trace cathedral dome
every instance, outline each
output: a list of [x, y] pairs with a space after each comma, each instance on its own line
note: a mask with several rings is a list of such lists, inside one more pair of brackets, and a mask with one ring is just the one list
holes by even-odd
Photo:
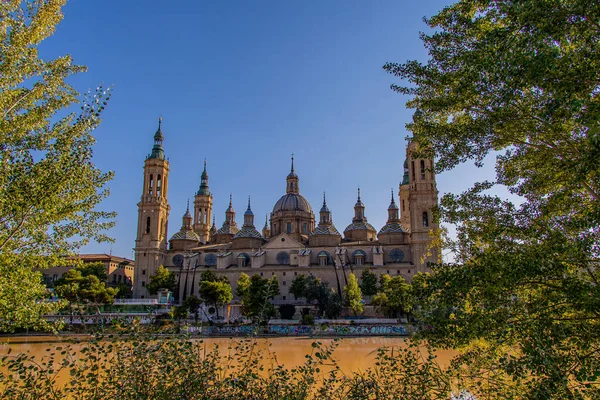
[[301, 195], [297, 193], [289, 193], [284, 195], [278, 200], [273, 209], [273, 213], [284, 211], [301, 211], [309, 213], [312, 213], [312, 209], [308, 201]]
[[183, 230], [176, 233], [172, 236], [170, 240], [191, 240], [200, 242], [201, 240], [199, 236], [192, 230], [189, 230], [185, 231]]

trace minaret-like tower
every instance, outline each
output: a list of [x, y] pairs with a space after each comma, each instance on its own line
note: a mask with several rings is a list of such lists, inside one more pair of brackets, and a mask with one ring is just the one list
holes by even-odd
[[294, 163], [294, 158], [292, 154], [291, 163], [291, 170], [286, 179], [287, 184], [286, 191], [287, 194], [299, 194], [299, 179], [296, 173], [295, 174]]
[[[438, 262], [439, 249], [430, 249], [431, 238], [429, 234], [430, 230], [438, 228], [438, 226], [433, 220], [432, 209], [438, 204], [438, 192], [436, 184], [433, 159], [429, 158], [418, 158], [414, 157], [417, 149], [417, 144], [414, 140], [410, 140], [407, 149], [407, 159], [409, 178], [408, 187], [408, 197], [410, 220], [410, 237], [414, 263], [419, 266], [418, 271], [427, 271], [427, 262]], [[421, 118], [421, 113], [418, 109], [413, 116], [414, 119]], [[401, 186], [401, 196], [403, 193], [403, 186]]]
[[224, 222], [222, 226], [215, 235], [215, 243], [221, 244], [225, 243], [229, 243], [233, 237], [239, 230], [239, 229], [235, 220], [236, 213], [232, 205], [232, 196], [230, 193], [230, 202], [228, 207], [225, 213], [226, 217]]
[[204, 169], [201, 178], [201, 183], [199, 189], [194, 198], [194, 222], [193, 226], [194, 230], [199, 236], [203, 243], [207, 243], [210, 238], [210, 222], [212, 214], [212, 208], [213, 202], [212, 195], [209, 190], [208, 181], [208, 175], [206, 165], [206, 159], [204, 162]]
[[215, 235], [217, 234], [217, 230], [215, 217], [213, 214], [213, 220], [212, 225], [210, 230], [210, 234], [209, 241], [212, 243], [214, 243], [215, 239]]
[[399, 209], [395, 202], [393, 190], [392, 188], [391, 194], [391, 202], [388, 208], [388, 219], [386, 223], [378, 233], [378, 238], [381, 244], [406, 244], [408, 241], [408, 235], [403, 228], [400, 222]]
[[325, 193], [323, 193], [323, 204], [319, 212], [320, 216], [319, 224], [309, 236], [309, 246], [337, 246], [341, 241], [341, 235], [337, 230], [332, 221], [332, 215], [326, 203]]
[[167, 197], [168, 191], [168, 185], [169, 163], [165, 158], [163, 147], [164, 137], [161, 128], [162, 119], [159, 118], [158, 130], [154, 136], [154, 144], [151, 154], [146, 158], [144, 166], [144, 179], [141, 199], [138, 205], [138, 213], [137, 236], [135, 247], [135, 267], [134, 298], [149, 298], [145, 285], [149, 282], [149, 277], [154, 274], [159, 265], [163, 264], [167, 248], [167, 241], [168, 219], [170, 208]]
[[403, 228], [406, 232], [410, 232], [410, 214], [409, 191], [409, 177], [408, 158], [405, 158], [404, 165], [404, 172], [402, 181], [399, 186], [400, 210], [400, 221]]
[[266, 214], [265, 224], [262, 230], [262, 235], [264, 239], [269, 239], [271, 235], [271, 232], [269, 227], [268, 218], [268, 214]]
[[344, 235], [346, 239], [354, 241], [373, 241], [376, 237], [377, 232], [372, 225], [368, 223], [367, 219], [364, 212], [365, 207], [361, 200], [360, 188], [358, 188], [358, 194], [357, 201], [354, 206], [355, 214], [350, 225], [348, 225], [344, 231]]

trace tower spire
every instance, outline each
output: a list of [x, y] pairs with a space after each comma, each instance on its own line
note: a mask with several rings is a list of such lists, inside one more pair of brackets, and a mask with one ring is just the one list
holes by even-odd
[[291, 173], [293, 174], [295, 172], [294, 169], [294, 155], [292, 152], [291, 159]]
[[164, 138], [161, 128], [162, 118], [159, 118], [158, 123], [158, 128], [154, 136], [154, 143], [151, 154], [148, 158], [155, 159], [164, 159], [164, 151], [162, 146]]

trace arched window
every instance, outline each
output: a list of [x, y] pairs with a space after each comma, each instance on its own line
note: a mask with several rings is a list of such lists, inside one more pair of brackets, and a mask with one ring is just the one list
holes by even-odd
[[420, 166], [421, 180], [425, 180], [425, 162], [424, 160], [420, 160]]
[[159, 198], [161, 195], [162, 183], [162, 179], [160, 173], [157, 177], [157, 184], [156, 193]]
[[412, 180], [414, 182], [416, 180], [415, 173], [415, 168], [414, 161], [415, 160], [411, 161]]
[[291, 222], [287, 222], [287, 233], [290, 234], [292, 233], [292, 224]]
[[389, 253], [389, 258], [390, 262], [394, 263], [398, 263], [402, 261], [404, 258], [404, 253], [402, 250], [395, 248], [396, 249], [392, 249]]
[[288, 253], [281, 251], [283, 252], [279, 252], [276, 257], [278, 264], [283, 265], [289, 265], [290, 263], [290, 258]]
[[402, 200], [402, 210], [404, 213], [405, 209], [405, 200]]
[[429, 227], [429, 223], [428, 214], [427, 212], [423, 212], [423, 227]]
[[203, 221], [203, 213], [201, 209], [198, 209], [198, 223], [202, 223]]
[[153, 186], [154, 182], [153, 180], [153, 176], [151, 173], [149, 179], [148, 194], [151, 195], [153, 194]]
[[244, 268], [250, 266], [251, 263], [250, 262], [251, 258], [250, 257], [247, 253], [240, 253], [237, 258], [238, 266], [240, 268]]
[[212, 253], [207, 253], [209, 254], [206, 254], [204, 259], [206, 267], [207, 266], [216, 266], [217, 264], [217, 259], [216, 254]]
[[306, 234], [308, 233], [308, 227], [307, 223], [303, 223], [303, 233]]
[[329, 265], [331, 258], [331, 254], [326, 251], [322, 251], [318, 253], [318, 260], [319, 266], [325, 266]]
[[366, 253], [362, 250], [356, 250], [352, 253], [353, 263], [356, 265], [364, 265], [366, 260]]
[[150, 233], [151, 217], [147, 217], [146, 222], [146, 224], [145, 233], [148, 234]]

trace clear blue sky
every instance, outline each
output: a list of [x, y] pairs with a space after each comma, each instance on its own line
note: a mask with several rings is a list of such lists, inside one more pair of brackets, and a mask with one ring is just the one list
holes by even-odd
[[[96, 131], [95, 161], [101, 169], [115, 171], [115, 178], [109, 185], [111, 193], [99, 208], [117, 211], [116, 227], [109, 232], [117, 241], [112, 246], [113, 254], [131, 258], [136, 233], [137, 205], [141, 194], [144, 157], [150, 152], [159, 115], [163, 118], [164, 147], [171, 164], [169, 199], [171, 206], [169, 237], [179, 230], [187, 199], [192, 198], [199, 185], [203, 161], [206, 156], [217, 224], [221, 225], [231, 191], [240, 224], [249, 194], [259, 230], [264, 224], [265, 216], [285, 190], [285, 178], [290, 168], [290, 154], [294, 152], [301, 191], [317, 214], [325, 190], [336, 228], [341, 231], [351, 222], [357, 189], [360, 185], [368, 219], [378, 230], [386, 221], [391, 187], [397, 194], [405, 153], [406, 124], [414, 111], [405, 109], [405, 98], [389, 90], [395, 78], [381, 70], [384, 62], [427, 58], [418, 33], [428, 28], [421, 19], [438, 11], [449, 1], [406, 2], [402, 1], [243, 1], [215, 2], [193, 1], [71, 1], [64, 8], [65, 17], [54, 35], [41, 45], [41, 56], [49, 58], [69, 52], [79, 64], [88, 65], [89, 71], [70, 80], [80, 93], [101, 83], [115, 87], [101, 126]], [[470, 183], [483, 177], [487, 169], [475, 170], [469, 166], [437, 176], [440, 193], [464, 191]], [[110, 252], [110, 244], [90, 244], [81, 252]]]

